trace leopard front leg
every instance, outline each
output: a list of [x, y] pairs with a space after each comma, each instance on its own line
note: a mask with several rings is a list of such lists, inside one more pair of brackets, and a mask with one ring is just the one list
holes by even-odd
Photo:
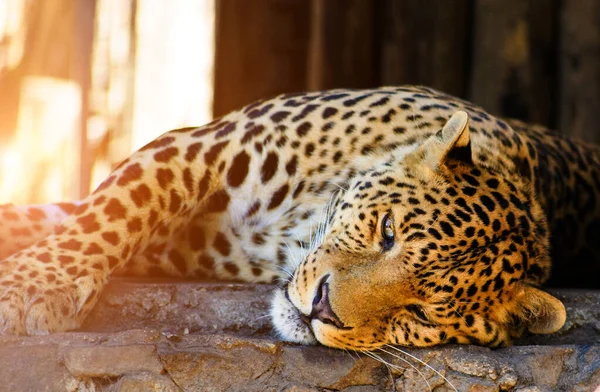
[[63, 203], [32, 205], [16, 205], [8, 204], [0, 205], [0, 218], [2, 223], [0, 226], [0, 259], [3, 259], [13, 254], [34, 244], [52, 233], [63, 220], [77, 208], [80, 202], [70, 202], [68, 203]]
[[55, 233], [4, 260], [0, 265], [0, 334], [40, 334], [77, 328], [96, 303], [100, 292], [114, 270], [123, 267], [130, 258], [141, 250], [158, 227], [167, 224], [175, 218], [191, 214], [198, 206], [214, 204], [218, 207], [223, 203], [223, 196], [218, 193], [220, 180], [200, 154], [197, 141], [190, 133], [171, 132], [164, 135], [129, 158], [59, 226]]

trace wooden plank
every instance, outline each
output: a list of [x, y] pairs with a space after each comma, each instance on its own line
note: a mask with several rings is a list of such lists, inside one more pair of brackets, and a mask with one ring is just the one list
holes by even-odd
[[311, 36], [309, 52], [308, 90], [319, 90], [335, 88], [366, 88], [375, 85], [376, 64], [374, 42], [374, 7], [375, 3], [371, 0], [313, 0], [311, 10]]
[[600, 2], [593, 0], [564, 0], [561, 18], [561, 49], [559, 54], [561, 71], [560, 78], [560, 130], [572, 136], [596, 143], [600, 142], [598, 119], [600, 112]]
[[17, 126], [21, 87], [28, 75], [45, 76], [63, 79], [70, 79], [70, 60], [73, 54], [72, 39], [76, 34], [74, 29], [75, 7], [75, 2], [71, 0], [57, 0], [46, 2], [36, 2], [34, 6], [26, 7], [24, 17], [25, 30], [23, 43], [23, 54], [18, 65], [8, 71], [0, 74], [0, 126], [2, 144], [5, 144], [13, 136]]
[[[90, 166], [86, 152], [79, 153], [81, 145], [85, 144], [88, 108], [88, 96], [95, 7], [95, 0], [56, 0], [47, 2], [38, 2], [25, 8], [25, 35], [23, 55], [18, 65], [0, 79], [0, 107], [4, 108], [0, 114], [0, 128], [3, 149], [11, 148], [11, 154], [28, 156], [27, 161], [19, 168], [15, 167], [10, 170], [20, 177], [19, 186], [23, 190], [12, 195], [12, 201], [22, 203], [34, 203], [81, 198], [89, 193], [88, 176]], [[44, 143], [44, 137], [51, 133], [56, 140], [52, 143]]]
[[381, 83], [393, 85], [404, 84], [425, 84], [459, 96], [464, 96], [466, 86], [465, 73], [467, 46], [467, 32], [469, 8], [467, 0], [440, 1], [434, 0], [384, 0], [380, 8], [377, 17], [377, 23], [381, 36], [378, 40], [381, 44]]
[[81, 93], [81, 106], [79, 126], [79, 188], [77, 198], [80, 199], [87, 197], [91, 190], [91, 174], [93, 162], [88, 143], [88, 122], [91, 114], [90, 105], [92, 55], [94, 40], [94, 28], [95, 22], [96, 0], [79, 0], [75, 5], [74, 29], [78, 33], [73, 36], [73, 44], [74, 52], [71, 60], [72, 78], [79, 84]]
[[214, 105], [214, 115], [219, 116], [260, 98], [266, 98], [280, 93], [305, 90], [307, 75], [307, 53], [309, 34], [309, 16], [310, 2], [291, 0], [269, 0], [259, 1], [237, 0], [218, 0], [216, 6], [215, 92]]
[[557, 29], [556, 17], [558, 10], [554, 1], [540, 0], [480, 0], [475, 3], [473, 40], [473, 74], [470, 86], [470, 99], [492, 113], [547, 125], [553, 126], [555, 122], [556, 41]]

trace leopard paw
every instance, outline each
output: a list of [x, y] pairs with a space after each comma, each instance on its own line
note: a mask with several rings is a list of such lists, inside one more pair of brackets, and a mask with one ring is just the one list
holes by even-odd
[[[93, 300], [97, 291], [90, 288], [94, 280], [81, 281], [81, 279], [68, 281], [58, 273], [44, 275], [44, 279], [33, 279], [26, 281], [19, 273], [0, 274], [0, 335], [38, 335], [71, 330], [78, 328], [85, 317], [87, 305]], [[31, 269], [28, 274], [31, 276]]]

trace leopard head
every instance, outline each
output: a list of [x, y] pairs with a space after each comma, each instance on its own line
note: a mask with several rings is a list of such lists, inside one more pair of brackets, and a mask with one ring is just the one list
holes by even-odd
[[335, 198], [317, 244], [296, 269], [291, 279], [274, 294], [271, 315], [275, 328], [284, 340], [302, 343], [319, 343], [332, 347], [359, 350], [370, 350], [389, 344], [420, 347], [449, 343], [476, 344], [494, 347], [506, 345], [525, 330], [535, 333], [553, 333], [565, 323], [565, 309], [560, 301], [536, 287], [549, 276], [550, 262], [547, 224], [542, 210], [528, 182], [515, 174], [473, 161], [467, 113], [457, 111], [443, 128], [411, 151], [398, 154], [355, 177], [346, 190]]

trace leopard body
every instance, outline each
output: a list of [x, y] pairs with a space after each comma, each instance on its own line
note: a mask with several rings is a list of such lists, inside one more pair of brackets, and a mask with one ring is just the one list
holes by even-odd
[[3, 206], [2, 271], [0, 275], [0, 331], [5, 334], [38, 334], [77, 328], [96, 303], [104, 285], [113, 274], [206, 278], [280, 284], [272, 299], [272, 322], [282, 339], [304, 343], [318, 342], [334, 347], [369, 350], [388, 343], [423, 347], [443, 343], [472, 343], [495, 346], [508, 344], [525, 329], [535, 333], [551, 333], [564, 324], [564, 308], [558, 300], [538, 288], [549, 279], [561, 278], [562, 285], [596, 287], [600, 265], [600, 155], [597, 147], [571, 141], [542, 127], [498, 119], [477, 106], [426, 87], [385, 87], [369, 90], [338, 90], [284, 95], [252, 104], [201, 127], [178, 129], [162, 135], [124, 161], [90, 196], [80, 202], [32, 206]]

